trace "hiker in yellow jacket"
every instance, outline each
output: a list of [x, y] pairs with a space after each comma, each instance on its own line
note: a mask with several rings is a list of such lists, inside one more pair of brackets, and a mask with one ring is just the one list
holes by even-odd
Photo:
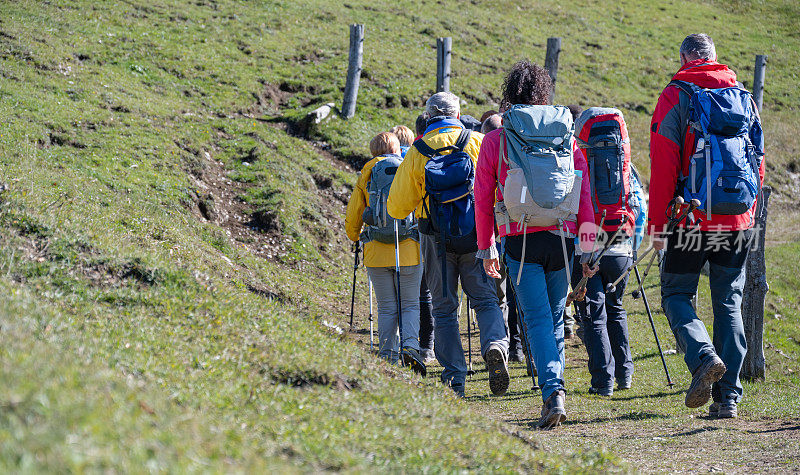
[[[460, 337], [458, 317], [459, 302], [457, 294], [459, 281], [475, 312], [480, 333], [481, 353], [487, 366], [490, 391], [499, 396], [507, 391], [510, 379], [507, 369], [508, 342], [502, 312], [499, 307], [493, 279], [488, 278], [480, 260], [476, 258], [477, 240], [473, 235], [459, 237], [459, 245], [445, 244], [441, 250], [437, 242], [442, 236], [437, 233], [420, 235], [425, 267], [426, 282], [432, 294], [434, 310], [435, 356], [443, 368], [441, 379], [444, 385], [449, 385], [456, 394], [463, 397], [467, 368]], [[430, 208], [430, 202], [423, 203], [426, 193], [425, 167], [429, 160], [418, 148], [435, 150], [450, 146], [458, 146], [464, 126], [460, 121], [460, 102], [458, 97], [448, 92], [439, 92], [430, 97], [426, 104], [428, 123], [423, 137], [412, 145], [397, 171], [388, 200], [388, 210], [391, 217], [404, 216], [413, 211], [420, 220], [427, 218], [425, 210]], [[467, 138], [462, 150], [470, 157], [474, 169], [484, 135], [474, 131]], [[420, 231], [430, 232], [424, 221], [420, 221]]]
[[[346, 234], [351, 241], [364, 241], [364, 262], [375, 291], [378, 309], [379, 356], [393, 363], [400, 359], [401, 363], [424, 375], [426, 368], [420, 355], [419, 338], [420, 308], [419, 295], [423, 269], [414, 217], [399, 221], [399, 259], [400, 313], [398, 307], [394, 223], [385, 212], [389, 187], [400, 162], [400, 145], [396, 135], [384, 131], [370, 141], [370, 150], [373, 158], [365, 164], [348, 203], [345, 224]], [[399, 328], [402, 339], [402, 354], [400, 354]]]

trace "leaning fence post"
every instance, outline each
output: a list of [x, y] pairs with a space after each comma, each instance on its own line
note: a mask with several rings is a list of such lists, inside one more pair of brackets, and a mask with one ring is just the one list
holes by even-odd
[[448, 37], [437, 38], [437, 69], [436, 92], [450, 91], [450, 72], [451, 58], [452, 38]]
[[364, 25], [360, 24], [352, 24], [350, 27], [350, 36], [349, 55], [348, 70], [343, 102], [342, 107], [342, 116], [346, 119], [353, 117], [355, 113], [360, 77], [362, 69], [363, 42], [364, 40]]
[[559, 56], [561, 49], [561, 37], [551, 37], [553, 38], [548, 38], [547, 43], [546, 56], [544, 66], [548, 71], [552, 82], [552, 86], [549, 103], [551, 104], [554, 102]]
[[763, 331], [765, 300], [769, 288], [766, 277], [765, 248], [765, 238], [767, 219], [767, 207], [771, 191], [771, 187], [763, 187], [763, 205], [759, 204], [763, 210], [755, 221], [757, 248], [750, 251], [746, 264], [746, 275], [741, 308], [747, 346], [747, 351], [740, 374], [741, 378], [748, 380], [763, 380], [765, 376], [765, 359], [763, 345]]
[[753, 92], [753, 98], [760, 113], [762, 107], [763, 93], [765, 78], [765, 70], [768, 57], [767, 55], [756, 55], [754, 75]]

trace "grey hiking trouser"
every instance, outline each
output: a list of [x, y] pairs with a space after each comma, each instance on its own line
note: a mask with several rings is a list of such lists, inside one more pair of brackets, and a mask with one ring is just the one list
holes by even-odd
[[470, 307], [475, 311], [480, 337], [481, 354], [485, 355], [491, 344], [497, 344], [507, 356], [508, 342], [503, 315], [498, 304], [498, 299], [493, 279], [487, 276], [483, 267], [482, 260], [476, 258], [474, 253], [462, 254], [446, 253], [447, 293], [445, 297], [442, 282], [441, 258], [437, 254], [437, 246], [433, 237], [428, 235], [421, 235], [421, 241], [423, 254], [426, 268], [425, 272], [428, 286], [432, 294], [435, 325], [435, 343], [434, 351], [437, 359], [443, 367], [441, 379], [444, 384], [463, 391], [468, 368], [465, 360], [458, 320], [458, 283], [460, 278], [462, 288], [470, 301]]
[[[368, 267], [367, 271], [372, 282], [377, 302], [378, 320], [379, 357], [384, 358], [394, 363], [398, 360], [399, 348], [397, 296], [397, 283], [395, 267]], [[402, 326], [403, 346], [419, 351], [420, 302], [419, 303], [420, 286], [423, 270], [422, 264], [412, 266], [400, 266], [400, 292], [402, 312]]]

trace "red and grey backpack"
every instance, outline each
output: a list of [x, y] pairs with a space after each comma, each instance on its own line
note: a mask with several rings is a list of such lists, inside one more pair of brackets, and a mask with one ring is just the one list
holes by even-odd
[[[627, 215], [627, 223], [633, 223], [635, 219], [635, 211], [631, 205], [632, 188], [631, 183], [631, 161], [630, 142], [626, 125], [621, 110], [610, 108], [592, 107], [583, 111], [576, 123], [575, 128], [578, 145], [585, 151], [589, 172], [593, 209], [595, 216], [595, 222], [599, 224], [603, 211], [607, 212], [603, 229], [612, 232], [618, 228], [623, 218]], [[629, 236], [634, 235], [627, 225], [625, 230]]]

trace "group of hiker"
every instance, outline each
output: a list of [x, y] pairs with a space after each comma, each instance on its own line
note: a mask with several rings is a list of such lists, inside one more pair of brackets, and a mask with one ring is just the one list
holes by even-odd
[[[743, 389], [738, 377], [747, 348], [740, 310], [747, 247], [736, 244], [751, 241], [764, 175], [764, 149], [759, 114], [751, 97], [728, 67], [717, 62], [713, 40], [706, 34], [693, 34], [685, 38], [679, 50], [681, 67], [659, 97], [651, 123], [649, 205], [631, 161], [631, 145], [622, 112], [612, 107], [550, 106], [551, 80], [546, 70], [526, 60], [513, 65], [504, 80], [499, 112], [489, 111], [479, 120], [461, 114], [459, 97], [444, 91], [431, 96], [416, 123], [416, 138], [404, 125], [376, 135], [369, 144], [372, 157], [363, 167], [347, 207], [346, 232], [351, 241], [363, 244], [364, 262], [377, 303], [379, 355], [424, 375], [433, 356], [442, 367], [441, 381], [462, 397], [468, 371], [459, 331], [459, 312], [463, 299], [474, 312], [491, 393], [502, 396], [509, 387], [508, 361], [527, 359], [529, 372], [537, 378], [543, 401], [539, 426], [552, 429], [566, 419], [564, 369], [565, 309], [573, 303], [589, 358], [591, 393], [606, 396], [631, 387], [634, 371], [623, 299], [629, 272], [635, 272], [639, 291], [644, 291], [636, 263], [660, 255], [662, 306], [693, 378], [684, 403], [694, 409], [714, 399], [708, 413], [713, 417], [735, 417]], [[701, 270], [708, 262], [714, 317], [713, 341], [692, 304]], [[689, 248], [675, 236], [680, 229], [698, 234], [701, 245]], [[653, 245], [638, 252], [646, 231]], [[459, 300], [459, 283], [465, 298]]]

